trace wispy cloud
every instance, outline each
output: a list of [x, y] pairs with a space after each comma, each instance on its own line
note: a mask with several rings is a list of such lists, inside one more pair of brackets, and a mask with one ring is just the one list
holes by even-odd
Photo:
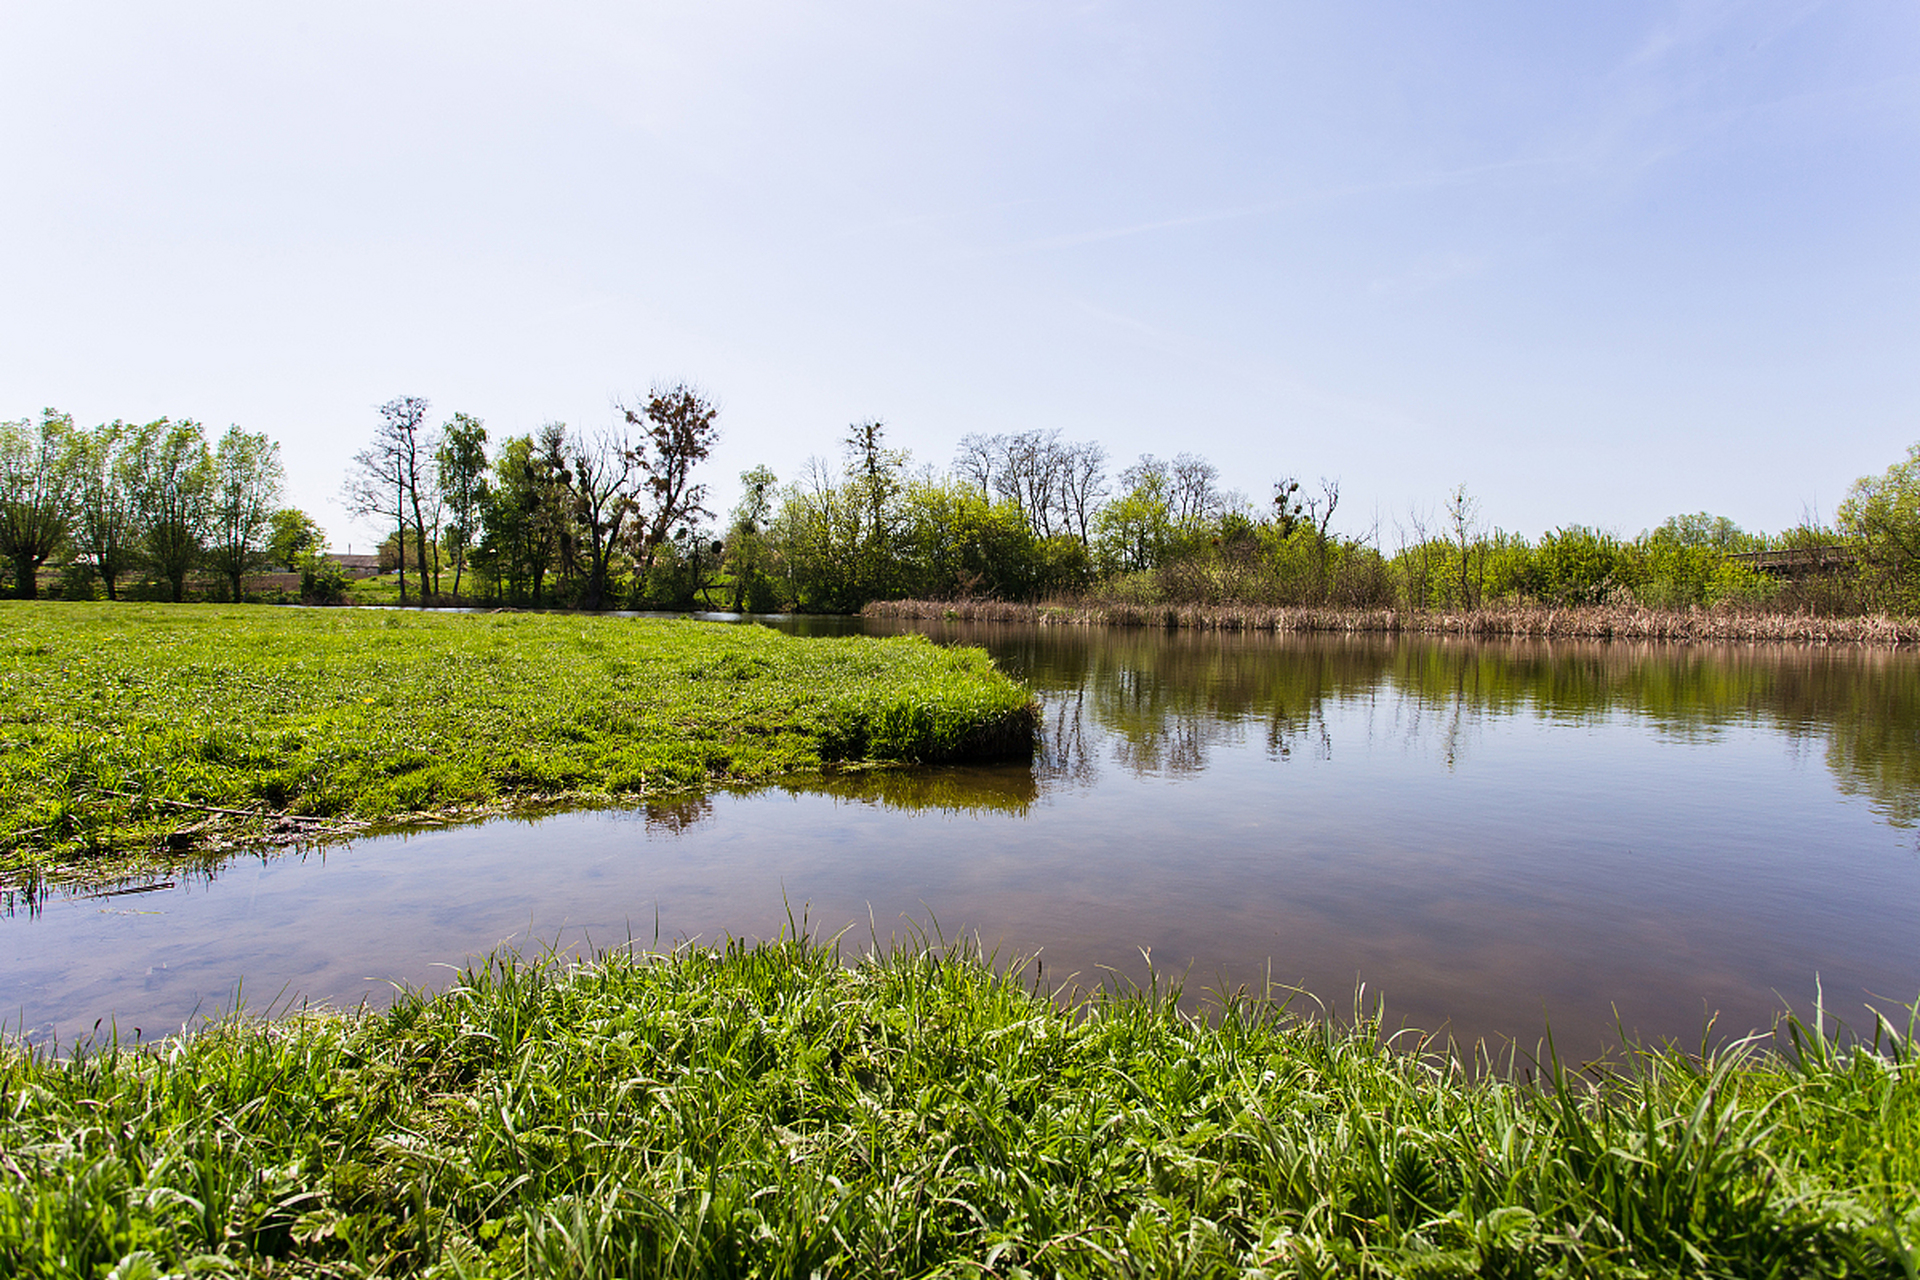
[[1429, 189], [1465, 183], [1484, 176], [1553, 167], [1559, 160], [1529, 158], [1496, 162], [1401, 178], [1331, 187], [1272, 200], [1182, 214], [1127, 225], [1067, 233], [983, 249], [982, 256], [1012, 255], [1078, 247], [1193, 227], [1260, 218], [1298, 208], [1374, 195]]

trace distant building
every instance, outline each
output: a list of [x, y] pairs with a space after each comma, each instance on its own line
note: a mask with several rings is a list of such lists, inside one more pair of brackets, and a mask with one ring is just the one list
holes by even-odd
[[377, 575], [381, 570], [381, 559], [379, 555], [334, 553], [329, 552], [327, 558], [336, 564], [349, 576], [355, 578], [363, 578]]

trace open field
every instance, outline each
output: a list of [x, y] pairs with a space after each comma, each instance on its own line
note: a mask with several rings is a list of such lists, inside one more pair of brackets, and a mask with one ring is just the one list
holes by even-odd
[[1028, 695], [977, 651], [944, 649], [922, 640], [794, 639], [763, 628], [601, 617], [14, 602], [0, 604], [0, 882], [123, 869], [129, 856], [244, 839], [315, 839], [377, 823], [536, 804], [634, 798], [845, 766], [1020, 756], [1031, 750], [1034, 716]]
[[1912, 1275], [1920, 1228], [1920, 1087], [1911, 1028], [1883, 1028], [1875, 1054], [1786, 1023], [1775, 1050], [1740, 1044], [1702, 1060], [1669, 1050], [1638, 1052], [1614, 1069], [1578, 1075], [1528, 1061], [1464, 1063], [1363, 1021], [1346, 1028], [1241, 996], [1190, 1019], [1167, 991], [1109, 990], [1077, 1005], [1041, 996], [967, 951], [891, 946], [849, 968], [831, 948], [793, 939], [640, 958], [619, 951], [578, 967], [495, 958], [436, 995], [406, 995], [386, 1014], [300, 1013], [269, 1021], [230, 1020], [160, 1046], [95, 1045], [65, 1059], [0, 1048], [0, 1273], [32, 1276], [146, 1276], [222, 1269], [250, 1275], [647, 1276]]
[[1676, 611], [1627, 606], [1510, 606], [1460, 611], [1368, 609], [1247, 605], [1151, 605], [1083, 600], [1024, 603], [996, 601], [893, 600], [872, 602], [862, 611], [867, 616], [1068, 625], [1144, 626], [1206, 630], [1353, 633], [1409, 633], [1465, 636], [1808, 643], [1912, 644], [1920, 641], [1920, 619], [1881, 616], [1839, 617], [1697, 609]]

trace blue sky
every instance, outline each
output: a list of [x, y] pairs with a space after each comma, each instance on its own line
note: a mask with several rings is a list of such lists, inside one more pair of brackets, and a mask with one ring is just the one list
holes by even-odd
[[1530, 535], [1573, 521], [1631, 534], [1675, 512], [1706, 509], [1770, 531], [1836, 507], [1852, 478], [1892, 463], [1920, 433], [1920, 8], [1901, 0], [1818, 3], [868, 3], [697, 3], [653, 4], [9, 4], [1, 11], [0, 418], [61, 406], [84, 422], [169, 415], [268, 432], [282, 442], [293, 501], [320, 515], [338, 546], [370, 542], [337, 501], [345, 460], [371, 436], [377, 403], [407, 393], [484, 418], [496, 439], [556, 419], [594, 429], [652, 382], [690, 380], [719, 401], [723, 440], [708, 474], [724, 505], [739, 471], [762, 462], [789, 479], [857, 420], [879, 416], [918, 460], [944, 465], [962, 433], [1050, 428], [1105, 444], [1114, 460], [1199, 451], [1255, 501], [1284, 473], [1340, 480], [1342, 528], [1395, 538], [1464, 482], [1490, 522]]

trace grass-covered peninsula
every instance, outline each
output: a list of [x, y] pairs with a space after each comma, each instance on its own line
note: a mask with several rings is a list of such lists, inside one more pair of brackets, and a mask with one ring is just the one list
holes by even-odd
[[1032, 746], [1031, 697], [976, 650], [942, 648], [920, 639], [798, 639], [755, 627], [605, 617], [11, 602], [0, 604], [0, 881], [125, 866], [130, 855], [275, 834], [311, 838], [358, 823], [557, 801], [594, 802], [869, 763], [932, 762], [1025, 754]]
[[1607, 1074], [1469, 1064], [1380, 1038], [1377, 1022], [1344, 1027], [1245, 998], [1189, 1018], [1169, 992], [1110, 991], [1078, 1005], [1042, 997], [972, 954], [907, 947], [845, 966], [834, 949], [791, 940], [640, 958], [619, 952], [573, 968], [495, 958], [436, 995], [405, 995], [389, 1011], [228, 1021], [176, 1042], [136, 1048], [101, 1044], [64, 1058], [0, 1048], [0, 1273], [24, 1276], [298, 1275], [569, 1276], [1912, 1276], [1920, 1230], [1920, 1093], [1911, 1028], [1885, 1028], [1873, 1053], [1790, 1024], [1773, 1049], [1739, 1045], [1702, 1061], [1670, 1050], [1641, 1052]]

